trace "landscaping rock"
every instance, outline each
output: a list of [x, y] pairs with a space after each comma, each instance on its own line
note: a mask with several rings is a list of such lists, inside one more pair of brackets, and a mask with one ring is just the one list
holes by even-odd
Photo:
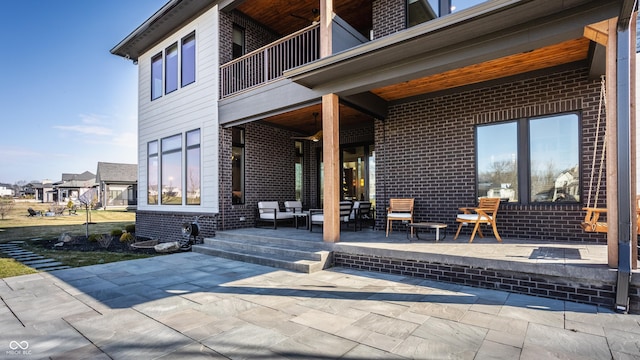
[[161, 243], [157, 245], [154, 246], [155, 251], [161, 253], [165, 253], [169, 252], [178, 251], [180, 247], [180, 246], [179, 242], [169, 242], [165, 243]]

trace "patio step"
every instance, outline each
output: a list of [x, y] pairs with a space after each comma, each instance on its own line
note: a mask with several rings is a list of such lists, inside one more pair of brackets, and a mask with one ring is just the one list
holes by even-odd
[[241, 261], [306, 273], [319, 271], [331, 266], [332, 258], [332, 252], [326, 249], [325, 244], [304, 240], [286, 239], [253, 235], [218, 232], [215, 238], [204, 238], [204, 244], [192, 246], [192, 251], [201, 253]]

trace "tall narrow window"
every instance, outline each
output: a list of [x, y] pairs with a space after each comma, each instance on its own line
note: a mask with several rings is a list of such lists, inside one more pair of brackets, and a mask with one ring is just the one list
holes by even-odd
[[245, 174], [245, 138], [244, 129], [238, 128], [232, 128], [232, 204], [244, 204], [245, 202], [244, 182]]
[[303, 201], [303, 167], [304, 151], [303, 142], [297, 140], [295, 143], [296, 154], [295, 159], [295, 199], [298, 201]]
[[200, 129], [187, 132], [186, 137], [186, 205], [199, 205], [201, 202], [201, 176], [200, 165], [201, 161], [200, 144]]
[[191, 34], [182, 39], [181, 58], [181, 86], [183, 87], [192, 83], [195, 82], [195, 63], [196, 59], [195, 46], [195, 34]]
[[152, 141], [148, 143], [147, 154], [147, 205], [157, 205], [158, 203], [158, 141]]
[[178, 51], [177, 44], [174, 44], [166, 49], [165, 56], [165, 93], [167, 94], [177, 90], [178, 86]]
[[245, 29], [239, 26], [234, 24], [233, 27], [233, 44], [232, 53], [233, 59], [239, 58], [244, 55], [245, 51]]
[[161, 161], [161, 187], [162, 185], [161, 202], [164, 205], [182, 205], [182, 179], [181, 175], [182, 171], [182, 136], [179, 134], [161, 140], [161, 150], [162, 154]]
[[163, 82], [163, 74], [162, 76], [163, 68], [163, 60], [162, 53], [159, 53], [152, 58], [151, 63], [151, 99], [153, 100], [158, 98], [162, 96]]
[[507, 198], [513, 202], [518, 201], [518, 140], [518, 123], [514, 121], [505, 123], [483, 126], [479, 126], [476, 133], [477, 147], [477, 179], [478, 183], [477, 188], [479, 197], [494, 197]]

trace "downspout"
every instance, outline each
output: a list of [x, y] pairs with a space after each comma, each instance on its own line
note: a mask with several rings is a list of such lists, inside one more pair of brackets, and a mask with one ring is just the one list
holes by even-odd
[[[631, 209], [636, 207], [631, 200], [631, 158], [630, 151], [631, 147], [630, 138], [631, 100], [630, 95], [631, 91], [630, 34], [630, 20], [636, 5], [636, 0], [623, 2], [617, 26], [616, 62], [617, 72], [616, 98], [617, 106], [617, 161], [618, 191], [617, 195], [618, 229], [618, 269], [615, 310], [624, 313], [629, 312], [629, 291], [631, 280], [631, 236], [633, 232], [631, 226]], [[635, 48], [633, 53], [635, 57]]]

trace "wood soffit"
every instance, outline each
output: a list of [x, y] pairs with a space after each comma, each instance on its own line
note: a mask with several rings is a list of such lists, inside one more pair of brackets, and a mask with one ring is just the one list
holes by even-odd
[[[318, 0], [252, 0], [243, 2], [236, 9], [248, 16], [256, 20], [282, 36], [288, 35], [309, 25], [320, 16], [314, 10], [319, 10], [320, 4]], [[372, 26], [372, 1], [368, 0], [334, 0], [334, 12], [339, 16], [364, 35], [368, 37], [368, 33]]]
[[[322, 128], [322, 104], [318, 104], [277, 115], [266, 118], [261, 121], [277, 127], [297, 132], [306, 135], [312, 135]], [[351, 128], [361, 126], [366, 123], [374, 121], [371, 117], [343, 104], [340, 104], [339, 114], [340, 124], [340, 128]], [[317, 122], [313, 115], [314, 113], [318, 113]]]
[[388, 101], [396, 100], [414, 96], [497, 79], [532, 71], [556, 66], [587, 59], [590, 42], [588, 38], [580, 38], [538, 49], [456, 69], [425, 77], [383, 87], [372, 90], [373, 93]]

